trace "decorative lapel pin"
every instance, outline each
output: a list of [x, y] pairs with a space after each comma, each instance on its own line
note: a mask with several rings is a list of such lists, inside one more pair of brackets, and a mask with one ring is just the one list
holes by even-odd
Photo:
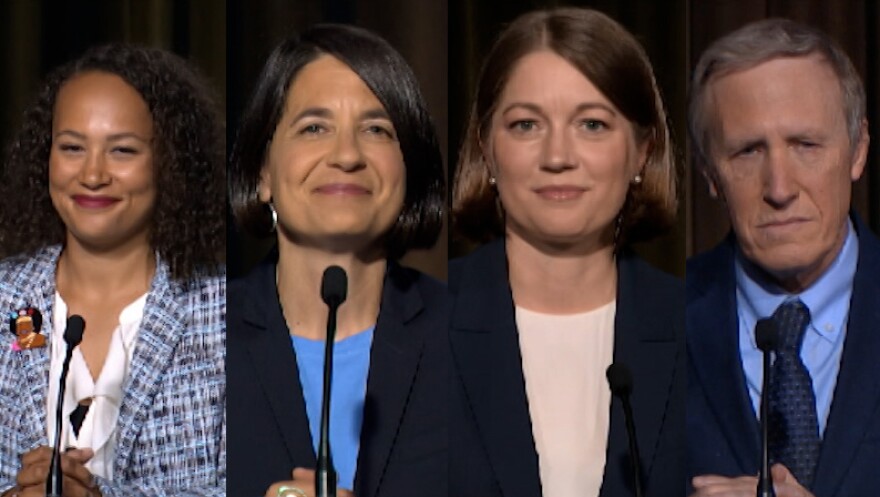
[[42, 324], [42, 315], [38, 309], [31, 307], [27, 307], [8, 313], [10, 330], [16, 337], [15, 341], [12, 345], [13, 350], [21, 350], [37, 348], [46, 346], [46, 338], [40, 332]]

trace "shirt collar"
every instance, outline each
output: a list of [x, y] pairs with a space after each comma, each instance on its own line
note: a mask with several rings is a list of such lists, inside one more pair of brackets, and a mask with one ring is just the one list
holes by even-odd
[[745, 324], [749, 330], [753, 330], [758, 319], [772, 315], [776, 308], [786, 300], [797, 297], [809, 308], [811, 315], [810, 329], [833, 344], [840, 338], [846, 324], [855, 273], [858, 261], [858, 240], [852, 221], [847, 219], [847, 235], [840, 251], [831, 265], [812, 285], [802, 292], [795, 294], [788, 293], [772, 282], [758, 270], [737, 251], [735, 266], [738, 305], [743, 307], [741, 315], [748, 318]]

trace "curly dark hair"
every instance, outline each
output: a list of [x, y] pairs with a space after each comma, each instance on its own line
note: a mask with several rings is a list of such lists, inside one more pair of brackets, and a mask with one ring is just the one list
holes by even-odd
[[79, 58], [60, 67], [50, 74], [41, 88], [34, 104], [24, 113], [22, 126], [7, 148], [3, 170], [0, 174], [0, 197], [5, 201], [0, 213], [0, 257], [31, 253], [45, 246], [64, 243], [66, 228], [51, 202], [48, 185], [53, 113], [56, 97], [63, 84], [77, 74], [98, 71], [117, 75], [137, 90], [147, 104], [153, 119], [157, 194], [150, 234], [150, 244], [169, 267], [172, 277], [183, 281], [197, 274], [214, 274], [225, 261], [225, 125], [213, 95], [198, 72], [179, 56], [163, 50], [118, 43], [89, 49]]

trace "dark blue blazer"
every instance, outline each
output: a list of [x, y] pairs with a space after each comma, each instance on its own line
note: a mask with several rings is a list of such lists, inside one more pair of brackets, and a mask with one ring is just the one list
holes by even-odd
[[[448, 300], [446, 286], [413, 270], [389, 263], [372, 346], [354, 491], [358, 497], [409, 497], [416, 495], [447, 497], [447, 441], [448, 343], [446, 339]], [[238, 497], [261, 497], [273, 482], [290, 479], [294, 467], [314, 468], [316, 463], [295, 356], [277, 296], [274, 262], [261, 264], [245, 278], [231, 283], [229, 292], [227, 377], [228, 495]]]
[[[712, 250], [689, 261], [687, 268], [687, 345], [689, 366], [687, 400], [688, 458], [688, 478], [702, 474], [719, 474], [727, 476], [756, 475], [759, 469], [760, 442], [759, 425], [749, 397], [739, 352], [734, 270], [735, 242], [732, 236]], [[859, 240], [859, 259], [854, 283], [846, 338], [840, 368], [812, 491], [818, 497], [875, 497], [880, 494], [880, 344], [880, 242], [858, 218], [853, 217]]]
[[[452, 396], [450, 408], [450, 497], [537, 497], [542, 495], [538, 464], [527, 401], [504, 243], [495, 241], [450, 264], [450, 290], [452, 305], [450, 337], [452, 349]], [[627, 364], [634, 377], [632, 401], [643, 472], [646, 476], [645, 497], [680, 496], [684, 491], [684, 317], [683, 286], [680, 281], [653, 268], [628, 253], [618, 258], [619, 279], [615, 325], [614, 360]], [[612, 403], [606, 465], [601, 497], [631, 496], [628, 445], [622, 408], [616, 398]]]

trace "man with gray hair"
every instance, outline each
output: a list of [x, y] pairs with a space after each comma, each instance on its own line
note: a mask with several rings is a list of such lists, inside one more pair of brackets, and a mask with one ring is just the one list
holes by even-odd
[[868, 497], [880, 495], [880, 269], [880, 242], [850, 209], [852, 185], [864, 172], [869, 141], [863, 86], [847, 55], [823, 33], [792, 21], [776, 19], [754, 22], [716, 41], [701, 57], [693, 77], [689, 117], [697, 157], [712, 196], [726, 204], [733, 234], [713, 250], [687, 261], [687, 343], [689, 366], [687, 406], [689, 493], [698, 496], [755, 496], [760, 459], [759, 417], [763, 384], [763, 357], [756, 340], [756, 323], [768, 318], [777, 335], [768, 380], [771, 475], [777, 496]]

